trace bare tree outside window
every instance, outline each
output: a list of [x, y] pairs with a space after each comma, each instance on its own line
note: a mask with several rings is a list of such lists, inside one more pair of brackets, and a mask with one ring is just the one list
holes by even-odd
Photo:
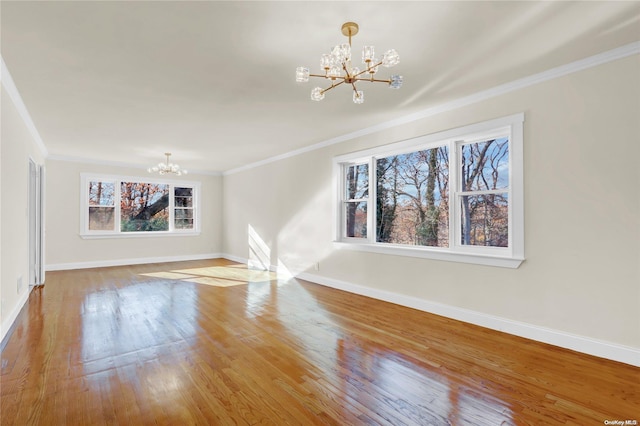
[[509, 142], [507, 138], [500, 138], [474, 143], [461, 145], [461, 194], [460, 198], [461, 208], [461, 244], [466, 245], [500, 247], [508, 247], [509, 175]]
[[449, 201], [448, 188], [449, 184], [448, 147], [440, 147], [377, 159], [376, 230], [376, 241], [386, 243], [440, 247], [448, 247], [449, 217]]

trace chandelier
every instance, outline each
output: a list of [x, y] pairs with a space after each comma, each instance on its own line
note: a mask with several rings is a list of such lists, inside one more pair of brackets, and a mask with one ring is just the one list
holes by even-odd
[[391, 75], [389, 79], [374, 79], [380, 65], [388, 68], [399, 64], [399, 54], [393, 49], [386, 51], [381, 59], [375, 57], [375, 51], [374, 46], [364, 46], [362, 50], [362, 62], [367, 68], [361, 69], [352, 65], [351, 44], [351, 38], [357, 34], [359, 27], [354, 21], [343, 24], [341, 30], [342, 34], [348, 37], [350, 42], [337, 45], [332, 50], [330, 54], [322, 54], [321, 59], [321, 67], [325, 74], [309, 74], [309, 67], [297, 67], [296, 72], [296, 82], [302, 83], [309, 81], [309, 77], [317, 77], [326, 79], [331, 81], [331, 86], [324, 89], [316, 86], [311, 92], [311, 100], [318, 101], [324, 99], [326, 92], [342, 84], [352, 85], [353, 93], [353, 102], [361, 105], [364, 101], [363, 91], [357, 89], [356, 83], [361, 81], [387, 83], [391, 89], [399, 89], [402, 85], [404, 78], [400, 75]]
[[169, 174], [174, 174], [180, 176], [183, 174], [188, 174], [187, 170], [181, 170], [179, 164], [174, 164], [169, 162], [169, 158], [171, 155], [171, 153], [165, 153], [166, 159], [166, 163], [160, 163], [156, 166], [151, 167], [146, 170], [150, 173], [159, 173], [160, 175]]

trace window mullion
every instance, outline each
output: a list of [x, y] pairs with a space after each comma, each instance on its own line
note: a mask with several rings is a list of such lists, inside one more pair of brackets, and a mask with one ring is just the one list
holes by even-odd
[[120, 234], [121, 230], [121, 190], [122, 180], [115, 180], [114, 197], [114, 214], [115, 216], [114, 220], [115, 232]]
[[173, 233], [174, 229], [174, 224], [175, 196], [175, 187], [172, 183], [169, 186], [169, 191], [168, 212], [169, 216], [168, 221], [169, 221], [168, 226], [168, 231]]
[[523, 155], [523, 119], [511, 126], [509, 135], [510, 139], [509, 150], [510, 148], [509, 163], [510, 176], [509, 183], [509, 245], [512, 256], [524, 258], [524, 209], [523, 178], [523, 164], [524, 160]]
[[376, 204], [377, 200], [376, 196], [377, 186], [376, 176], [375, 157], [370, 157], [369, 162], [369, 181], [368, 198], [367, 205], [368, 203], [367, 213], [368, 211], [367, 220], [367, 236], [370, 243], [376, 243], [376, 214], [377, 208]]
[[449, 204], [449, 249], [459, 246], [461, 228], [460, 217], [460, 211], [459, 192], [462, 186], [461, 184], [459, 167], [460, 163], [460, 150], [458, 141], [451, 140], [449, 144], [450, 159], [449, 160]]
[[346, 188], [347, 164], [340, 164], [339, 188], [338, 189], [339, 193], [339, 197], [338, 210], [337, 214], [339, 219], [339, 224], [337, 232], [339, 234], [335, 237], [339, 240], [346, 236], [346, 223], [347, 219], [346, 214], [346, 203], [347, 193]]
[[90, 206], [90, 196], [89, 185], [90, 179], [85, 176], [82, 176], [81, 183], [81, 192], [82, 196], [81, 201], [81, 217], [83, 221], [81, 227], [81, 231], [86, 234], [89, 230], [89, 222], [90, 214], [89, 216]]

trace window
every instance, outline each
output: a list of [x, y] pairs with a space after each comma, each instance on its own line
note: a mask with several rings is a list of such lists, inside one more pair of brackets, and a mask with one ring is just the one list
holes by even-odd
[[393, 254], [517, 268], [523, 259], [522, 126], [524, 114], [507, 117], [338, 157], [334, 161], [336, 178], [341, 183], [337, 186], [336, 241], [350, 248]]
[[111, 181], [89, 181], [89, 204], [88, 213], [89, 217], [88, 224], [88, 229], [100, 231], [109, 230], [113, 230], [114, 226], [115, 208], [114, 200], [115, 192], [115, 182]]
[[379, 158], [376, 158], [376, 182], [377, 186], [376, 199], [376, 241], [380, 243], [389, 243], [419, 246], [440, 247], [448, 247], [449, 209], [448, 193], [447, 189], [449, 180], [448, 167], [448, 146], [441, 146], [432, 148]]
[[175, 229], [194, 229], [194, 209], [193, 205], [194, 195], [193, 187], [174, 187], [174, 225]]
[[199, 184], [187, 182], [176, 183], [145, 178], [98, 176], [82, 174], [81, 219], [81, 236], [88, 237], [137, 236], [179, 234], [195, 234], [199, 231], [198, 216], [198, 202]]
[[461, 182], [461, 187], [458, 193], [458, 202], [460, 206], [461, 237], [460, 244], [465, 245], [500, 247], [508, 247], [508, 210], [509, 166], [508, 149], [509, 141], [508, 136], [459, 145]]
[[345, 237], [365, 238], [367, 234], [367, 210], [369, 179], [368, 164], [346, 165], [345, 190], [346, 198], [344, 203], [345, 231]]

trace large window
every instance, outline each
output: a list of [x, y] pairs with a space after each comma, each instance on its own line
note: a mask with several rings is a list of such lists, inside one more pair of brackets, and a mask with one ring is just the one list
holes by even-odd
[[197, 233], [199, 229], [197, 210], [199, 187], [199, 183], [158, 181], [154, 179], [90, 175], [82, 174], [81, 235], [88, 237], [109, 236], [127, 236], [181, 234]]
[[509, 267], [517, 267], [523, 259], [522, 130], [523, 113], [508, 117], [338, 157], [335, 160], [335, 171], [339, 184], [337, 188], [336, 239], [352, 248], [385, 253]]

